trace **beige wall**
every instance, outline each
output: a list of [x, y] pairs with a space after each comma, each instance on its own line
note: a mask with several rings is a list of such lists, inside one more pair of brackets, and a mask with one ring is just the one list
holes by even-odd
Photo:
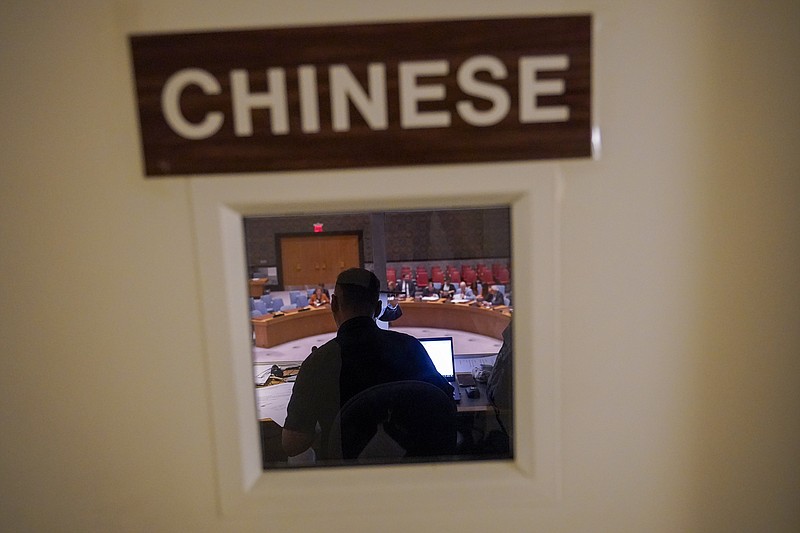
[[[800, 241], [800, 141], [800, 31], [800, 6], [794, 1], [771, 2], [768, 10], [756, 2], [529, 1], [467, 2], [314, 2], [297, 0], [209, 2], [135, 0], [112, 2], [11, 2], [0, 3], [0, 203], [0, 265], [3, 279], [0, 464], [0, 529], [11, 531], [427, 531], [456, 526], [452, 512], [460, 512], [459, 531], [797, 531], [800, 527]], [[219, 515], [189, 184], [185, 179], [142, 179], [126, 34], [132, 32], [424, 18], [586, 12], [595, 13], [595, 116], [604, 141], [600, 160], [563, 162], [561, 170], [565, 187], [561, 214], [560, 499], [547, 505], [508, 508], [487, 494], [481, 502], [458, 502], [443, 494], [444, 515], [400, 507], [381, 515], [366, 509], [361, 516], [290, 512], [255, 517]], [[479, 180], [488, 167], [464, 167], [464, 180]], [[273, 187], [291, 186], [290, 180], [273, 175]]]

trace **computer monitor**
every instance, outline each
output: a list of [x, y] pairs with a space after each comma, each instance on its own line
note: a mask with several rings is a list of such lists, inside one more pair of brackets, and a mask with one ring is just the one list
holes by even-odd
[[454, 366], [454, 350], [452, 337], [432, 337], [418, 339], [426, 350], [438, 372], [449, 381], [453, 381], [455, 377]]

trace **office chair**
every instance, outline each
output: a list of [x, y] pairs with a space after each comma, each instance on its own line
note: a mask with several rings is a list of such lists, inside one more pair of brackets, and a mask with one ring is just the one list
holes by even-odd
[[297, 300], [301, 293], [299, 292], [301, 291], [293, 290], [289, 292], [290, 300], [290, 304], [297, 304]]
[[305, 293], [300, 293], [296, 298], [296, 299], [295, 303], [298, 308], [300, 308], [308, 306], [309, 302], [309, 298], [307, 294]]
[[510, 273], [508, 269], [500, 269], [497, 276], [496, 275], [497, 281], [498, 283], [503, 284], [508, 284], [510, 280]]
[[253, 310], [258, 312], [260, 316], [268, 313], [267, 304], [261, 299], [254, 299], [252, 302]]
[[434, 385], [420, 381], [408, 380], [381, 384], [367, 389], [348, 400], [335, 418], [329, 437], [327, 455], [334, 459], [356, 459], [360, 462], [391, 462], [406, 458], [438, 457], [456, 453], [457, 434], [456, 419], [456, 406], [452, 398]]

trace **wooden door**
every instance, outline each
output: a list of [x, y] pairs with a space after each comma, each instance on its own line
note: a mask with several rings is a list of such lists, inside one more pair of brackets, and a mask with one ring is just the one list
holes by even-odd
[[280, 238], [280, 243], [282, 278], [284, 289], [297, 286], [313, 286], [319, 283], [333, 284], [340, 272], [348, 268], [361, 266], [360, 234], [337, 234], [333, 235], [284, 236]]

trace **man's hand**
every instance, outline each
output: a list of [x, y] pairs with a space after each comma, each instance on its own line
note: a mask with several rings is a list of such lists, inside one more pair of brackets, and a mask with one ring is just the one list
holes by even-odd
[[289, 457], [295, 456], [305, 451], [310, 447], [314, 440], [315, 434], [309, 434], [288, 429], [283, 429], [281, 438], [282, 442], [282, 447]]

